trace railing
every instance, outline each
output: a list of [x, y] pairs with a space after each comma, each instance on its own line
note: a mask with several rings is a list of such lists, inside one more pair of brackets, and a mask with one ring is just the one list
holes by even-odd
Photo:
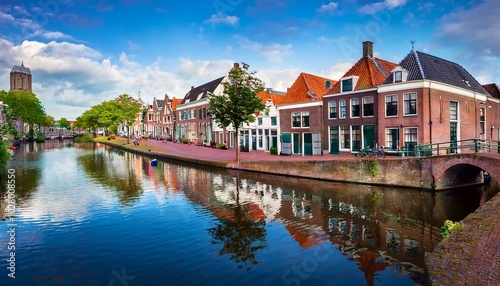
[[436, 156], [448, 154], [467, 153], [475, 153], [479, 152], [492, 153], [500, 154], [500, 143], [499, 141], [475, 139], [468, 139], [466, 140], [462, 140], [451, 142], [447, 142], [427, 144], [420, 144], [415, 147], [415, 155], [418, 157]]

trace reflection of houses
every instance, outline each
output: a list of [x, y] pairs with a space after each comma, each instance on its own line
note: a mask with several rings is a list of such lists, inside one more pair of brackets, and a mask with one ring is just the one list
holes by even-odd
[[338, 154], [343, 151], [352, 152], [358, 152], [361, 148], [374, 147], [377, 143], [383, 146], [382, 142], [377, 142], [377, 122], [378, 116], [377, 109], [378, 103], [377, 86], [384, 82], [390, 72], [396, 65], [387, 61], [373, 57], [373, 43], [368, 41], [363, 43], [363, 57], [347, 72], [344, 75], [323, 98], [323, 110], [325, 126], [323, 140], [325, 148], [327, 146], [330, 154]]
[[321, 136], [323, 128], [323, 120], [322, 116], [323, 112], [323, 97], [332, 87], [336, 81], [305, 73], [301, 73], [287, 92], [285, 98], [278, 107], [280, 116], [279, 121], [281, 132], [282, 148], [280, 153], [287, 154], [322, 155]]

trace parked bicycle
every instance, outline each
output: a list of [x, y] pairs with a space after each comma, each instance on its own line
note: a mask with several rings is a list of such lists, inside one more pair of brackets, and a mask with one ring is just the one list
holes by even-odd
[[382, 146], [377, 146], [379, 147], [372, 148], [368, 147], [360, 150], [357, 154], [357, 157], [385, 157], [385, 148]]

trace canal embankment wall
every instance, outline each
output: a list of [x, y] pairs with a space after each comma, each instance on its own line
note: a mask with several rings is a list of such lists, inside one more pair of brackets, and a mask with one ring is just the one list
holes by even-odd
[[[193, 156], [169, 154], [168, 150], [141, 150], [107, 141], [101, 143], [117, 147], [127, 151], [154, 158], [160, 158], [200, 165], [237, 170], [303, 178], [362, 184], [416, 188], [432, 189], [433, 181], [431, 170], [429, 161], [418, 158], [407, 158], [403, 159], [393, 158], [378, 159], [374, 158], [357, 158], [326, 160], [317, 160], [313, 157], [309, 160], [297, 160], [293, 157], [287, 156], [277, 156], [275, 160], [255, 160], [247, 161], [243, 160], [237, 163], [233, 161], [225, 161], [207, 156], [201, 158]], [[211, 152], [207, 147], [206, 151]]]

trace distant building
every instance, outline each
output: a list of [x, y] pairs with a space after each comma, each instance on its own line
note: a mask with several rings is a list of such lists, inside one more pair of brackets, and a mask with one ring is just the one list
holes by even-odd
[[10, 91], [21, 91], [32, 92], [32, 76], [29, 68], [25, 67], [23, 63], [22, 62], [21, 66], [14, 65], [10, 73]]

